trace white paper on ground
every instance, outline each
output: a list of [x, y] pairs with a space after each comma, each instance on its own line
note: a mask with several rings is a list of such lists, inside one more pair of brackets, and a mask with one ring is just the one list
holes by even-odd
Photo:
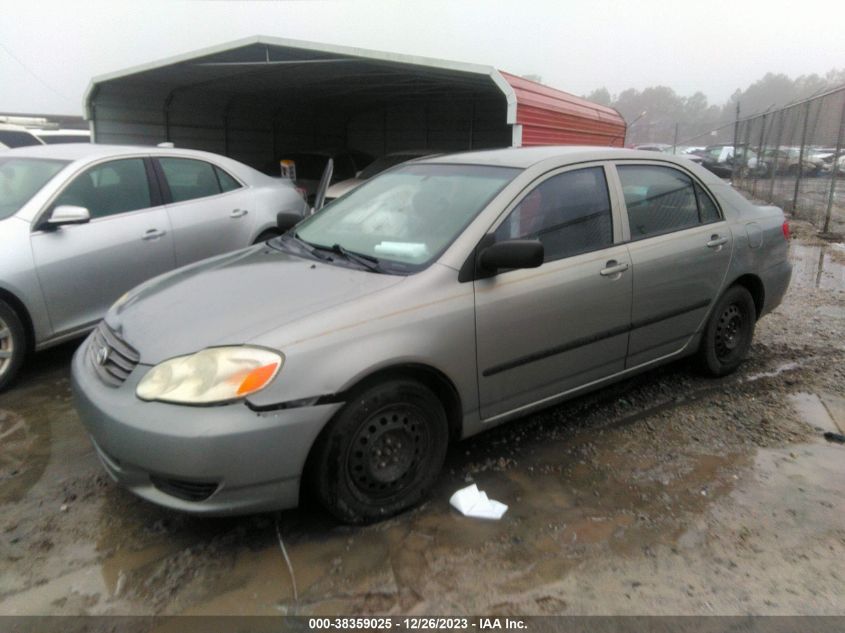
[[455, 492], [450, 499], [450, 504], [457, 510], [466, 516], [478, 518], [498, 520], [502, 517], [508, 508], [508, 506], [497, 501], [489, 499], [484, 491], [479, 491], [475, 483]]

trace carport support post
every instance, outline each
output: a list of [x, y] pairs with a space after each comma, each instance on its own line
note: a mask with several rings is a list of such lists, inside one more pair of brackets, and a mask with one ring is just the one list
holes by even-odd
[[811, 101], [807, 101], [804, 121], [802, 129], [802, 134], [799, 152], [799, 158], [797, 168], [797, 175], [794, 188], [792, 211], [793, 215], [796, 215], [798, 197], [803, 170], [803, 161], [810, 114]]
[[845, 92], [843, 92], [843, 102], [839, 129], [832, 167], [831, 180], [826, 211], [825, 221], [823, 227], [823, 233], [827, 233], [829, 230], [836, 187], [838, 170], [837, 167], [837, 162], [844, 143], [843, 135], [845, 135]]

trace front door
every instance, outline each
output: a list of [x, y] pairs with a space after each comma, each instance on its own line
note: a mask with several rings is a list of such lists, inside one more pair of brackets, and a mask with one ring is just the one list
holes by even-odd
[[545, 247], [545, 261], [540, 268], [504, 271], [492, 277], [475, 281], [477, 360], [481, 415], [486, 420], [544, 400], [623, 370], [628, 340], [632, 294], [632, 272], [626, 246], [613, 244], [619, 241], [618, 218], [615, 223], [603, 165], [561, 171], [546, 177], [523, 196], [495, 230], [495, 241], [514, 239], [539, 239]]
[[169, 220], [164, 206], [155, 206], [143, 158], [127, 158], [98, 164], [77, 175], [60, 194], [50, 207], [69, 205], [82, 206], [88, 209], [91, 219], [87, 224], [63, 226], [54, 230], [37, 230], [32, 233], [31, 241], [35, 265], [55, 336], [89, 327], [100, 319], [114, 301], [131, 288], [156, 275], [173, 269], [175, 265]]

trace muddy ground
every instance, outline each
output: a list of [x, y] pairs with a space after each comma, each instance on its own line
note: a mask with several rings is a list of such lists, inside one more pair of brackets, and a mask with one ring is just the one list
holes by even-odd
[[[759, 323], [750, 358], [735, 375], [719, 380], [701, 378], [690, 364], [682, 361], [510, 424], [453, 447], [435, 490], [423, 507], [366, 529], [339, 526], [316, 508], [231, 519], [194, 518], [158, 508], [118, 488], [104, 475], [72, 407], [67, 371], [74, 344], [35, 356], [14, 388], [0, 397], [0, 614], [845, 614], [845, 446], [825, 442], [822, 433], [845, 425], [845, 246], [816, 239], [810, 226], [796, 223], [791, 254], [796, 268], [785, 304]], [[500, 522], [488, 522], [461, 517], [447, 505], [451, 492], [471, 481], [511, 507]], [[289, 568], [279, 544], [289, 553]]]

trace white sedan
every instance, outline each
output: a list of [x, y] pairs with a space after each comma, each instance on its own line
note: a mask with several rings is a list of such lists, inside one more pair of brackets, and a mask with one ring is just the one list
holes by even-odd
[[169, 148], [83, 144], [38, 145], [4, 151], [0, 158], [0, 390], [10, 381], [20, 366], [26, 349], [40, 350], [89, 331], [118, 297], [147, 279], [195, 261], [251, 245], [278, 235], [276, 223], [279, 212], [305, 215], [306, 203], [290, 181], [272, 178], [232, 159], [205, 152]]

